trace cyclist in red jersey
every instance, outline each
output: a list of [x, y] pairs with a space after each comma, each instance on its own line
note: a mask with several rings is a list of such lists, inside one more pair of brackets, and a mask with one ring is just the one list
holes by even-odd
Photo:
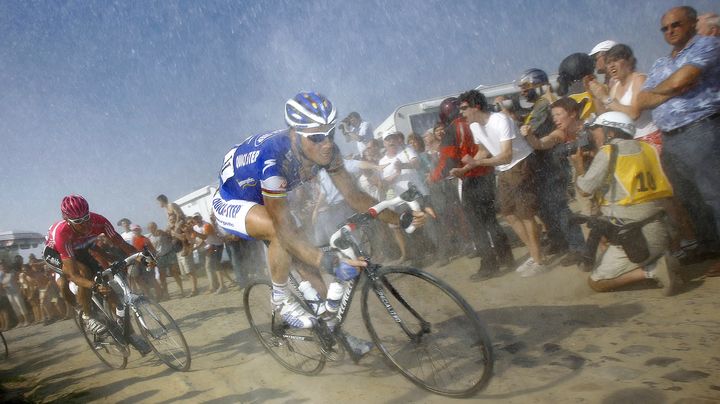
[[78, 195], [70, 195], [63, 198], [61, 205], [62, 220], [52, 225], [48, 231], [45, 256], [49, 262], [48, 255], [56, 255], [60, 262], [63, 273], [69, 281], [75, 283], [78, 287], [77, 296], [82, 306], [84, 321], [89, 331], [97, 334], [105, 331], [105, 325], [89, 317], [90, 307], [91, 289], [99, 286], [92, 280], [94, 273], [102, 269], [97, 261], [99, 259], [104, 261], [102, 251], [98, 249], [92, 249], [98, 237], [102, 234], [106, 235], [108, 242], [118, 248], [128, 255], [137, 252], [135, 248], [125, 242], [105, 217], [89, 211], [89, 205], [83, 197]]

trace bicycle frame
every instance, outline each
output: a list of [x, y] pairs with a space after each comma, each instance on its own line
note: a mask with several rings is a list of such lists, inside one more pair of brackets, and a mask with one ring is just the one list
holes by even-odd
[[[381, 280], [377, 273], [382, 269], [382, 265], [372, 263], [360, 244], [351, 232], [358, 227], [363, 227], [385, 209], [407, 202], [414, 211], [419, 211], [420, 205], [415, 200], [420, 195], [413, 185], [409, 190], [394, 199], [383, 201], [372, 207], [365, 213], [358, 213], [349, 218], [346, 224], [333, 234], [330, 240], [330, 249], [337, 251], [350, 258], [365, 257], [367, 265], [363, 270], [368, 282], [372, 282], [373, 290], [392, 318], [413, 341], [419, 341], [423, 335], [430, 332], [429, 322], [425, 321], [405, 300], [393, 286], [383, 279], [383, 284], [402, 305], [419, 320], [422, 326], [419, 332], [415, 333], [411, 332], [396, 312], [382, 288], [376, 284]], [[331, 332], [325, 320], [320, 317], [317, 329], [323, 351], [328, 354], [333, 345], [333, 340], [339, 340], [354, 362], [358, 363], [362, 356], [354, 353], [344, 338], [336, 338], [342, 336], [342, 326], [345, 320], [354, 296], [358, 278], [344, 282], [345, 289], [337, 313], [333, 316], [338, 322]], [[276, 326], [283, 326], [281, 321], [276, 325], [274, 312], [272, 318], [273, 330], [278, 333], [284, 338], [308, 341], [312, 341], [315, 337], [286, 334], [283, 329], [276, 329]], [[289, 282], [297, 292], [297, 296], [303, 296], [298, 290], [299, 282], [291, 272]], [[309, 303], [303, 298], [298, 299], [305, 309], [312, 313]], [[414, 228], [407, 231], [412, 232]]]
[[[109, 286], [113, 292], [123, 305], [124, 315], [123, 313], [122, 334], [120, 340], [127, 344], [131, 326], [128, 314], [132, 307], [133, 313], [143, 326], [145, 326], [143, 318], [137, 311], [135, 307], [135, 302], [142, 297], [131, 290], [125, 277], [125, 273], [123, 269], [138, 258], [145, 256], [143, 252], [139, 252], [129, 256], [123, 260], [112, 265], [98, 274], [102, 281]], [[97, 308], [104, 313], [107, 318], [112, 319], [113, 315], [105, 309], [103, 302], [106, 298], [93, 290], [91, 300]]]

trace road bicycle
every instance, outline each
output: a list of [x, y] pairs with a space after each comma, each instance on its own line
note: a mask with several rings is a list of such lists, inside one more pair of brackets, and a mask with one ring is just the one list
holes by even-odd
[[[81, 311], [77, 312], [76, 321], [87, 343], [98, 358], [107, 366], [114, 369], [122, 369], [126, 367], [131, 345], [144, 356], [151, 350], [164, 363], [173, 370], [188, 371], [191, 363], [191, 353], [182, 332], [172, 317], [163, 307], [144, 296], [134, 293], [128, 285], [126, 270], [128, 266], [142, 260], [152, 260], [152, 256], [146, 250], [131, 255], [123, 260], [116, 262], [96, 275], [95, 282], [110, 287], [120, 303], [116, 309], [112, 308], [108, 298], [93, 288], [91, 300], [91, 317], [99, 321], [105, 326], [107, 331], [95, 334], [87, 330]], [[141, 334], [135, 333], [130, 320], [131, 313]], [[51, 264], [53, 269], [61, 271], [59, 267]]]
[[[357, 364], [362, 356], [351, 349], [342, 327], [347, 317], [357, 286], [363, 282], [361, 294], [361, 309], [363, 321], [375, 345], [394, 368], [415, 384], [434, 393], [452, 397], [468, 397], [483, 389], [491, 379], [494, 363], [491, 341], [478, 315], [460, 294], [436, 276], [414, 268], [402, 266], [384, 266], [370, 261], [356, 235], [383, 210], [406, 204], [414, 211], [421, 210], [417, 200], [421, 195], [412, 185], [409, 190], [397, 197], [377, 204], [364, 213], [355, 214], [331, 237], [329, 248], [351, 259], [362, 257], [368, 262], [359, 277], [344, 283], [344, 292], [337, 311], [332, 318], [318, 316], [317, 324], [311, 329], [290, 328], [273, 309], [270, 299], [272, 284], [268, 281], [255, 281], [247, 287], [244, 293], [244, 308], [250, 325], [264, 347], [281, 365], [294, 372], [307, 375], [317, 375], [328, 361], [337, 361], [346, 353]], [[320, 306], [323, 301], [305, 300], [298, 290], [298, 277], [291, 272], [289, 283], [295, 297], [307, 311], [318, 313], [311, 308]], [[404, 215], [410, 219], [401, 225], [411, 232], [412, 215]]]

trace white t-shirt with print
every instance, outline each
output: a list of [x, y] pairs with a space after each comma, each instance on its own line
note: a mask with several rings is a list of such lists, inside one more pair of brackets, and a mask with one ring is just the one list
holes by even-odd
[[[407, 190], [409, 186], [408, 183], [414, 184], [423, 195], [428, 195], [428, 191], [422, 179], [418, 170], [405, 168], [400, 171], [400, 175], [396, 177], [393, 183], [393, 189], [396, 196]], [[377, 164], [381, 166], [387, 165], [383, 169], [382, 178], [386, 179], [396, 174], [397, 170], [395, 166], [395, 162], [407, 163], [414, 159], [418, 158], [416, 153], [411, 147], [406, 147], [393, 157], [383, 156]]]
[[[343, 196], [335, 186], [326, 170], [320, 170], [317, 176], [319, 184], [325, 196], [326, 203], [329, 205], [336, 204], [344, 200]], [[355, 178], [360, 173], [360, 165], [359, 161], [351, 159], [346, 159], [344, 162], [344, 166], [347, 172]]]
[[499, 155], [501, 148], [501, 142], [508, 141], [512, 141], [512, 159], [510, 163], [497, 166], [496, 170], [501, 172], [508, 170], [531, 154], [534, 151], [525, 138], [518, 134], [518, 130], [516, 124], [506, 115], [502, 113], [491, 113], [489, 118], [487, 124], [483, 126], [476, 122], [469, 125], [475, 141], [477, 144], [481, 144], [494, 156]]

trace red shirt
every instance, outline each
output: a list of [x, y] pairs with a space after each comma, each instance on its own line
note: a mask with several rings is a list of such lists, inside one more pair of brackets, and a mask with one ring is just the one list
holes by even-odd
[[100, 234], [104, 234], [110, 238], [119, 236], [109, 221], [104, 217], [95, 213], [89, 212], [90, 229], [87, 234], [81, 235], [74, 231], [70, 225], [64, 220], [58, 222], [52, 225], [49, 230], [46, 239], [46, 245], [59, 253], [61, 259], [73, 258], [76, 250], [82, 249], [91, 246]]
[[132, 245], [139, 251], [142, 251], [144, 247], [145, 247], [149, 244], [151, 244], [149, 239], [144, 236], [140, 235], [135, 235], [132, 241]]
[[[449, 171], [453, 168], [465, 166], [460, 160], [466, 155], [475, 156], [479, 148], [473, 138], [472, 133], [466, 120], [462, 117], [458, 117], [449, 125], [445, 126], [445, 134], [441, 140], [439, 151], [440, 154], [438, 163], [431, 174], [431, 181], [436, 182], [441, 180], [450, 175]], [[491, 172], [494, 168], [490, 167], [480, 166], [467, 172], [464, 177], [472, 177], [485, 175]]]

